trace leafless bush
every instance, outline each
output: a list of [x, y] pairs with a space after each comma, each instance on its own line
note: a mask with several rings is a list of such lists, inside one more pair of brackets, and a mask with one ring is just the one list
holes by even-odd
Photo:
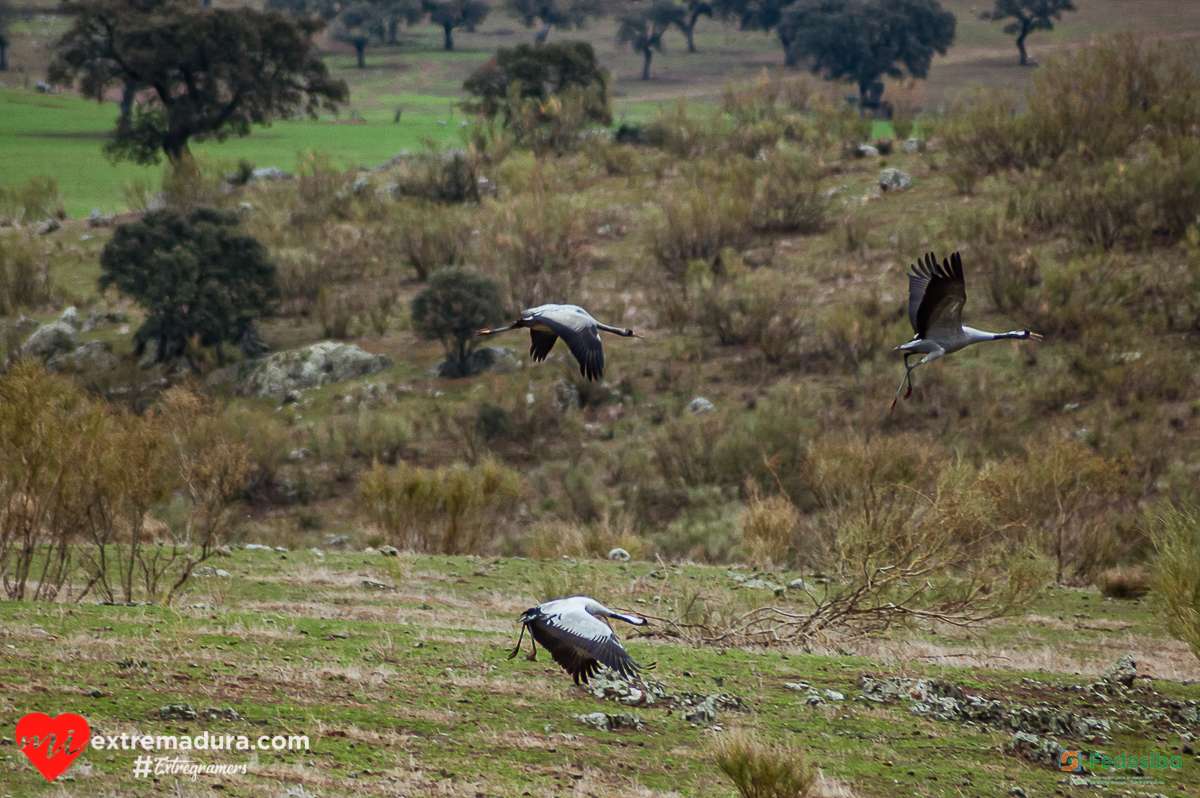
[[755, 226], [764, 231], [811, 233], [818, 231], [824, 222], [829, 201], [821, 186], [822, 171], [817, 158], [812, 152], [781, 144], [766, 160], [755, 193], [753, 213]]
[[10, 235], [0, 238], [0, 315], [16, 314], [21, 308], [36, 308], [49, 302], [51, 297], [51, 278], [49, 262], [43, 255], [33, 239], [25, 235]]
[[587, 244], [588, 225], [585, 215], [571, 203], [569, 197], [536, 189], [531, 193], [514, 197], [496, 207], [497, 218], [491, 233], [491, 244], [488, 249], [500, 271], [506, 275], [512, 300], [519, 308], [530, 307], [546, 302], [563, 301], [575, 294], [590, 261], [590, 250]]
[[423, 281], [440, 267], [465, 264], [472, 247], [474, 218], [470, 210], [463, 207], [414, 202], [403, 206], [397, 218], [389, 222], [384, 230], [380, 230], [386, 248], [400, 257], [415, 270], [419, 280]]

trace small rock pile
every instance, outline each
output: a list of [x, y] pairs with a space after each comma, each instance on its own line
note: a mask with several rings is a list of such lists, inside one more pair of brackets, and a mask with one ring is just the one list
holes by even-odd
[[714, 721], [718, 711], [744, 710], [748, 707], [741, 698], [727, 693], [712, 694], [690, 693], [669, 694], [660, 682], [627, 680], [612, 672], [606, 670], [591, 679], [584, 689], [596, 697], [631, 706], [642, 707], [659, 706], [679, 712], [683, 720], [705, 726]]

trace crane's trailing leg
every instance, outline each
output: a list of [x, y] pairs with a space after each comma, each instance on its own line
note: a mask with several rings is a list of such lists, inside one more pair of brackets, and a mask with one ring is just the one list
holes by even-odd
[[910, 376], [912, 369], [916, 367], [919, 363], [909, 366], [908, 359], [915, 353], [906, 353], [904, 356], [906, 371], [905, 375], [889, 407], [889, 413], [893, 410], [900, 397], [900, 392], [907, 386], [907, 390], [904, 394], [904, 398], [907, 399], [911, 396], [912, 390], [912, 386]]
[[526, 628], [524, 624], [522, 624], [518, 642], [510, 654], [508, 655], [507, 659], [510, 660], [516, 657], [520, 651], [521, 645]]

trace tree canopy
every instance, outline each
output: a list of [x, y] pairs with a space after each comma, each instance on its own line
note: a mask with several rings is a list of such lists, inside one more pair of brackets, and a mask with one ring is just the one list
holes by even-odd
[[542, 26], [536, 38], [539, 43], [545, 41], [551, 28], [567, 29], [584, 27], [589, 18], [598, 18], [604, 14], [603, 0], [508, 0], [510, 11], [528, 27], [533, 27], [536, 22], [540, 21]]
[[429, 13], [431, 22], [442, 27], [444, 32], [444, 50], [453, 50], [453, 29], [462, 28], [473, 32], [475, 27], [486, 19], [490, 9], [489, 5], [483, 0], [425, 0], [425, 8]]
[[696, 53], [697, 49], [694, 42], [694, 30], [699, 17], [706, 16], [711, 19], [714, 15], [713, 4], [707, 0], [687, 0], [685, 14], [682, 21], [677, 23], [687, 40], [687, 49], [689, 53]]
[[884, 75], [899, 77], [905, 73], [923, 79], [928, 73], [934, 53], [944, 54], [955, 39], [956, 20], [953, 14], [943, 9], [937, 0], [798, 0], [781, 12], [778, 35], [785, 46], [788, 64], [806, 63], [812, 72], [833, 80], [851, 79], [859, 86], [861, 98], [865, 98], [871, 84]]
[[[489, 117], [509, 112], [513, 91], [519, 100], [532, 99], [543, 101], [573, 89], [587, 90], [595, 88], [605, 99], [607, 95], [608, 74], [601, 67], [591, 44], [582, 41], [541, 44], [521, 44], [514, 48], [499, 48], [495, 56], [485, 62], [464, 81], [464, 91], [476, 98], [468, 103], [468, 108]], [[593, 121], [607, 123], [609, 112], [606, 102], [590, 111]]]
[[299, 107], [312, 116], [321, 108], [333, 110], [349, 96], [345, 82], [331, 78], [316, 52], [313, 37], [324, 26], [321, 21], [306, 17], [294, 20], [278, 12], [262, 12], [248, 7], [205, 9], [184, 0], [72, 0], [63, 7], [75, 17], [69, 30], [60, 38], [49, 71], [51, 82], [69, 85], [78, 82], [83, 94], [101, 102], [112, 87], [120, 87], [123, 96], [117, 128], [104, 149], [111, 158], [146, 164], [158, 163], [161, 152], [176, 164], [188, 153], [188, 140], [217, 139], [248, 135], [252, 124], [269, 124], [274, 118], [291, 116]]
[[200, 345], [211, 346], [234, 340], [255, 320], [270, 313], [280, 296], [275, 267], [260, 241], [238, 230], [236, 214], [201, 207], [187, 214], [171, 208], [147, 213], [138, 222], [119, 225], [101, 253], [101, 291], [111, 286], [136, 300], [146, 311], [146, 319], [134, 335], [139, 350], [153, 342], [160, 361], [182, 357], [191, 338], [198, 337]]
[[414, 332], [428, 340], [440, 340], [445, 348], [449, 367], [444, 376], [465, 376], [470, 370], [469, 359], [479, 340], [475, 335], [476, 331], [494, 324], [502, 318], [503, 304], [498, 285], [492, 280], [458, 267], [444, 267], [429, 277], [428, 285], [412, 300], [411, 315]]
[[1024, 41], [1030, 33], [1040, 30], [1053, 30], [1053, 20], [1060, 19], [1063, 11], [1072, 11], [1076, 10], [1072, 0], [995, 0], [995, 6], [991, 12], [985, 12], [980, 15], [981, 19], [999, 21], [1009, 18], [1015, 20], [1004, 27], [1004, 33], [1017, 35], [1016, 42], [1020, 55], [1020, 65], [1028, 65], [1028, 60]]
[[656, 0], [651, 6], [623, 16], [620, 21], [617, 38], [618, 44], [629, 44], [633, 50], [642, 54], [644, 58], [642, 80], [649, 80], [651, 60], [655, 50], [662, 51], [662, 36], [672, 25], [683, 27], [687, 18], [687, 11], [672, 0]]

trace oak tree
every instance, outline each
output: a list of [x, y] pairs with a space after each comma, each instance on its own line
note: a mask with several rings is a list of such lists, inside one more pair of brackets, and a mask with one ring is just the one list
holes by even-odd
[[78, 83], [83, 95], [103, 102], [111, 88], [120, 88], [122, 99], [117, 127], [104, 149], [112, 160], [128, 159], [143, 164], [157, 163], [162, 152], [176, 165], [188, 154], [188, 141], [247, 136], [253, 124], [269, 125], [273, 119], [289, 117], [299, 109], [314, 117], [319, 109], [334, 110], [349, 97], [346, 83], [332, 78], [316, 53], [313, 38], [324, 23], [308, 16], [293, 20], [278, 12], [263, 12], [247, 7], [205, 9], [186, 0], [68, 0], [63, 9], [74, 17], [70, 29], [59, 39], [49, 73], [51, 82], [67, 85]]
[[604, 10], [602, 0], [508, 0], [510, 12], [524, 23], [525, 27], [533, 27], [536, 22], [540, 21], [541, 27], [535, 39], [538, 42], [545, 42], [552, 27], [563, 29], [580, 28], [584, 27], [588, 19], [603, 16]]
[[483, 0], [425, 0], [425, 9], [429, 12], [431, 22], [443, 28], [444, 34], [444, 50], [453, 50], [453, 29], [463, 28], [471, 32], [485, 20], [490, 10], [489, 5]]
[[662, 36], [672, 25], [682, 26], [686, 18], [686, 10], [671, 0], [656, 0], [652, 5], [637, 12], [624, 15], [621, 19], [617, 37], [618, 44], [629, 44], [633, 50], [642, 54], [644, 59], [642, 79], [649, 80], [651, 61], [655, 50], [662, 52]]
[[1028, 59], [1024, 41], [1030, 33], [1040, 30], [1053, 30], [1053, 21], [1061, 18], [1062, 11], [1076, 11], [1072, 0], [995, 0], [995, 6], [991, 12], [983, 12], [979, 17], [984, 20], [1000, 21], [1011, 17], [1014, 21], [1005, 26], [1004, 33], [1017, 35], [1016, 42], [1020, 55], [1020, 65], [1028, 65]]

